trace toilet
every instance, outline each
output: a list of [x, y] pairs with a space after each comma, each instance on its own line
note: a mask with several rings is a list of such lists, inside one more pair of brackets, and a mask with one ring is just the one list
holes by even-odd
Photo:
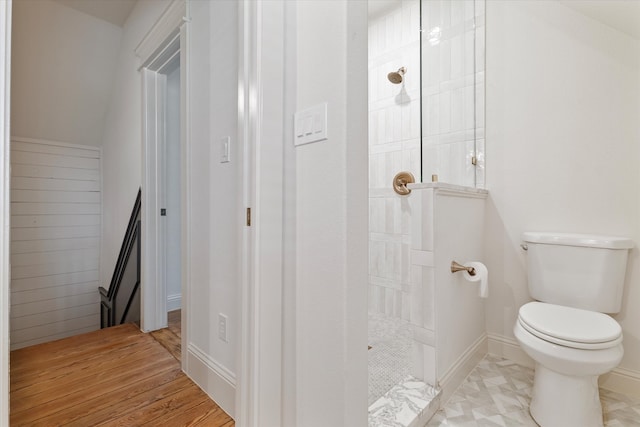
[[616, 367], [623, 357], [622, 332], [620, 325], [606, 313], [618, 313], [621, 307], [625, 273], [629, 249], [633, 248], [633, 241], [627, 238], [577, 234], [534, 232], [524, 232], [522, 238], [527, 257], [528, 286], [531, 297], [536, 300], [521, 306], [513, 331], [521, 347], [535, 362], [535, 372], [530, 411], [533, 418], [541, 427], [603, 427], [602, 408], [599, 398], [598, 377]]

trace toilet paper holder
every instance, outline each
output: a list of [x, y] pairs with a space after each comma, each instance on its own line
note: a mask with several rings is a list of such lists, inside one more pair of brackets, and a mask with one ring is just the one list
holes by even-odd
[[468, 267], [458, 263], [459, 262], [453, 261], [451, 263], [451, 272], [454, 273], [460, 271], [467, 271], [469, 275], [474, 276], [475, 276], [476, 272], [474, 267]]

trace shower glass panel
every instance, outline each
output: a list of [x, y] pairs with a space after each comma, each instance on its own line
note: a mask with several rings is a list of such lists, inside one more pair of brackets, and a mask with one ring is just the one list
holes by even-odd
[[421, 112], [422, 182], [428, 182], [434, 180], [463, 186], [484, 188], [485, 181], [484, 130], [485, 0], [421, 0]]

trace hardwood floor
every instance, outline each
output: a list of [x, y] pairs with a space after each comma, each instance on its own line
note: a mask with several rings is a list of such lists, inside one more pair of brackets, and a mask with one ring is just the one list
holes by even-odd
[[10, 420], [11, 426], [172, 426], [194, 426], [233, 427], [235, 422], [182, 372], [178, 360], [150, 335], [143, 333], [132, 323], [13, 351], [11, 355], [10, 380], [11, 385], [10, 404]]
[[154, 331], [150, 333], [153, 337], [157, 341], [164, 347], [180, 362], [181, 360], [181, 310], [175, 310], [168, 313], [168, 327], [160, 330]]

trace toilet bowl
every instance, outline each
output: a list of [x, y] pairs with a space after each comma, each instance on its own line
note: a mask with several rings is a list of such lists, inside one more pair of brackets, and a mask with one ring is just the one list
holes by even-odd
[[623, 354], [621, 326], [606, 313], [619, 313], [621, 306], [629, 249], [634, 248], [634, 241], [625, 237], [549, 232], [524, 232], [521, 248], [527, 253], [527, 284], [530, 296], [537, 301], [521, 306], [514, 328], [514, 333], [522, 348], [535, 362], [535, 372], [530, 412], [534, 419], [543, 427], [603, 427], [602, 411], [598, 389], [598, 376], [611, 370], [621, 361]]
[[602, 414], [597, 382], [598, 376], [612, 370], [621, 361], [623, 354], [621, 326], [613, 319], [602, 313], [539, 302], [531, 302], [520, 307], [518, 319], [514, 327], [514, 333], [523, 350], [536, 362], [535, 374], [530, 411], [533, 418], [543, 427], [599, 427], [603, 425]]

